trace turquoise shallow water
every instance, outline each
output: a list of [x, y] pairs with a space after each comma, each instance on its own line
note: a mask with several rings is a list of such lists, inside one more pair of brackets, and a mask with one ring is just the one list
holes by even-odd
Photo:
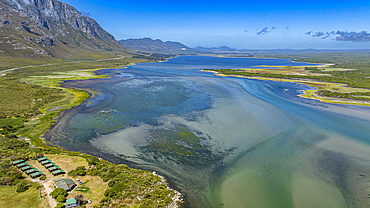
[[[112, 79], [66, 82], [64, 86], [80, 88], [90, 88], [100, 93], [82, 105], [66, 112], [46, 135], [47, 140], [68, 149], [93, 153], [112, 161], [127, 163], [135, 167], [155, 170], [168, 178], [172, 185], [184, 193], [187, 207], [370, 207], [369, 193], [370, 159], [370, 117], [369, 108], [327, 104], [297, 97], [301, 90], [309, 88], [298, 84], [225, 77], [216, 77], [212, 73], [200, 72], [201, 69], [224, 68], [240, 68], [261, 65], [306, 65], [287, 60], [265, 59], [221, 58], [197, 56], [175, 58], [161, 63], [138, 64], [124, 69], [101, 70], [97, 73], [111, 75]], [[112, 113], [100, 113], [103, 109]]]

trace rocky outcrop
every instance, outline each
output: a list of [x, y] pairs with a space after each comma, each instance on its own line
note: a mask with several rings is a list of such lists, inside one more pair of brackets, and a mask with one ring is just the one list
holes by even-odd
[[[93, 19], [82, 14], [72, 6], [55, 0], [0, 0], [0, 48], [4, 49], [1, 53], [13, 56], [26, 56], [31, 57], [35, 54], [59, 57], [73, 56], [81, 54], [81, 51], [102, 51], [125, 50], [113, 36], [100, 27], [100, 25]], [[22, 53], [19, 53], [21, 47], [15, 47], [16, 44], [23, 44], [27, 49], [22, 49]], [[38, 51], [46, 51], [44, 54]]]
[[63, 22], [65, 21], [68, 25], [74, 29], [78, 30], [98, 38], [104, 39], [110, 42], [116, 42], [115, 38], [110, 34], [101, 28], [99, 24], [94, 20], [81, 14], [78, 10], [71, 6], [56, 0], [5, 0], [4, 3], [9, 6], [13, 8], [18, 10], [21, 14], [21, 16], [27, 16], [45, 28], [54, 32], [57, 32], [57, 34], [63, 34]]

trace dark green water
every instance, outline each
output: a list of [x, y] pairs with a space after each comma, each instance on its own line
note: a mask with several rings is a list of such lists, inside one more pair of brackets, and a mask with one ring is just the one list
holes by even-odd
[[[185, 195], [188, 207], [370, 207], [370, 179], [370, 117], [369, 108], [326, 104], [296, 97], [300, 90], [309, 88], [296, 84], [278, 82], [216, 77], [212, 74], [198, 71], [207, 68], [240, 68], [261, 65], [300, 65], [286, 60], [216, 58], [212, 57], [192, 56], [177, 58], [161, 63], [140, 64], [123, 69], [103, 70], [98, 73], [110, 74], [113, 78], [106, 80], [95, 80], [67, 82], [66, 86], [80, 88], [91, 88], [101, 94], [89, 99], [85, 104], [68, 111], [46, 135], [47, 140], [71, 150], [76, 150], [98, 155], [114, 162], [125, 162], [135, 167], [148, 169], [159, 172], [170, 180], [171, 184]], [[112, 113], [100, 113], [103, 109]]]

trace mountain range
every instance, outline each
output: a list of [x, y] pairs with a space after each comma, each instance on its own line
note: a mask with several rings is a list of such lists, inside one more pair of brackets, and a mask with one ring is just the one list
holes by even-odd
[[121, 45], [125, 47], [138, 52], [151, 53], [155, 53], [173, 55], [177, 55], [196, 54], [201, 52], [197, 50], [189, 47], [181, 43], [177, 42], [168, 41], [164, 42], [163, 41], [158, 39], [154, 40], [150, 38], [141, 38], [137, 39], [131, 39], [121, 40], [119, 41]]
[[327, 52], [337, 52], [341, 50], [315, 50], [311, 49], [303, 50], [292, 50], [288, 49], [274, 50], [259, 50], [237, 49], [225, 46], [219, 47], [207, 48], [199, 46], [195, 48], [191, 48], [179, 42], [168, 41], [164, 42], [158, 39], [154, 40], [150, 38], [128, 39], [117, 41], [111, 34], [106, 31], [93, 19], [84, 15], [73, 7], [57, 0], [0, 0], [0, 55], [24, 58], [41, 59], [47, 57], [52, 57], [66, 59], [80, 57], [84, 55], [99, 54], [131, 53], [138, 52], [144, 54], [186, 55], [211, 53], [216, 54], [243, 54], [243, 56], [253, 56], [257, 54], [287, 54]]
[[0, 0], [0, 54], [17, 57], [28, 58], [41, 58], [47, 56], [61, 58], [79, 56], [83, 53], [100, 52], [107, 52], [117, 50], [126, 51], [113, 36], [102, 28], [95, 20], [82, 14], [73, 7], [64, 3], [54, 0]]
[[206, 52], [218, 54], [251, 54], [249, 55], [258, 54], [290, 54], [311, 53], [325, 53], [351, 51], [355, 52], [356, 51], [370, 51], [368, 50], [363, 49], [353, 50], [348, 50], [328, 49], [239, 49], [231, 48], [226, 46], [216, 47], [210, 47], [210, 48], [198, 46], [193, 49], [197, 49], [195, 50]]

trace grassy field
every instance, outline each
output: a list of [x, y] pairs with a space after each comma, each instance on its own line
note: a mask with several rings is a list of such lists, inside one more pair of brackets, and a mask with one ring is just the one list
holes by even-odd
[[34, 59], [18, 58], [13, 57], [9, 56], [0, 56], [0, 71], [13, 68], [29, 66], [34, 65], [39, 65], [55, 63], [61, 63], [62, 61], [57, 59], [46, 57], [43, 59], [42, 60], [38, 59]]
[[26, 192], [20, 193], [16, 193], [16, 191], [17, 187], [13, 186], [0, 186], [0, 207], [5, 208], [31, 208], [48, 207], [46, 203], [48, 202], [44, 198], [40, 201], [39, 193], [39, 189], [38, 189], [34, 187], [30, 187]]
[[9, 118], [7, 119], [0, 119], [0, 126], [7, 125], [15, 126], [19, 126], [23, 124], [24, 122], [25, 124], [25, 120], [20, 118], [15, 118], [13, 119]]
[[85, 200], [90, 199], [91, 199], [92, 203], [91, 202], [90, 206], [94, 206], [97, 205], [104, 196], [105, 189], [106, 191], [108, 187], [108, 183], [103, 181], [100, 177], [96, 176], [78, 176], [78, 177], [84, 185], [78, 185], [78, 187], [70, 194], [68, 198], [70, 197], [74, 197], [80, 194], [82, 194], [83, 195]]

